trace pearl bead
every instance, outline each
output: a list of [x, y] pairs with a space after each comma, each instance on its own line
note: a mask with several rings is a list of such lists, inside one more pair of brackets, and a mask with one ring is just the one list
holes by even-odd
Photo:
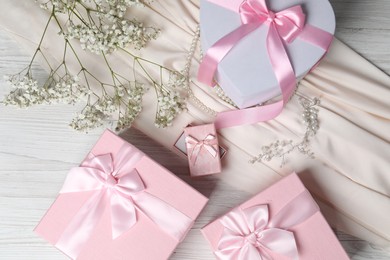
[[[187, 52], [186, 62], [184, 68], [182, 72], [186, 79], [185, 83], [183, 87], [187, 92], [188, 99], [192, 100], [193, 104], [201, 110], [213, 116], [216, 116], [217, 112], [208, 107], [204, 104], [197, 98], [196, 98], [191, 89], [190, 86], [191, 81], [190, 76], [191, 63], [196, 49], [199, 41], [200, 34], [200, 30], [199, 25], [198, 25], [195, 31], [195, 33], [192, 41], [190, 47], [188, 54]], [[201, 53], [201, 57], [202, 59], [202, 55]]]

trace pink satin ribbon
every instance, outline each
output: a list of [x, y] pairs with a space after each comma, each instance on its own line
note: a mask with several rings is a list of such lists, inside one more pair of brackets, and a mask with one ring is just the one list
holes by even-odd
[[216, 137], [212, 134], [208, 134], [203, 140], [199, 140], [190, 135], [185, 138], [186, 145], [188, 150], [190, 151], [191, 149], [190, 157], [190, 161], [194, 164], [195, 164], [200, 153], [202, 149], [205, 149], [209, 154], [215, 158], [216, 157], [218, 153], [216, 148], [215, 147], [217, 143]]
[[306, 190], [295, 198], [270, 219], [269, 209], [267, 205], [257, 205], [243, 209], [238, 207], [219, 220], [224, 227], [223, 232], [218, 243], [218, 249], [215, 253], [219, 260], [273, 260], [269, 252], [271, 252], [291, 258], [297, 260], [299, 256], [297, 245], [293, 232], [287, 229], [304, 222], [320, 210], [309, 193]]
[[[267, 50], [269, 58], [282, 93], [282, 100], [272, 104], [239, 110], [227, 111], [218, 114], [215, 121], [215, 127], [218, 129], [246, 124], [251, 124], [272, 119], [279, 115], [291, 96], [294, 92], [296, 84], [296, 77], [290, 61], [285, 49], [284, 43], [291, 43], [298, 36], [304, 40], [321, 48], [327, 50], [333, 38], [331, 34], [316, 27], [308, 25], [305, 26], [305, 16], [300, 6], [294, 6], [276, 13], [268, 9], [264, 0], [244, 0], [240, 6], [238, 11], [241, 18], [242, 25], [219, 40], [208, 49], [199, 67], [198, 80], [211, 86], [214, 85], [213, 79], [219, 64], [222, 60], [233, 48], [244, 37], [264, 24], [268, 25], [268, 33], [266, 39]], [[216, 3], [223, 6], [229, 4], [224, 1]]]
[[68, 175], [60, 193], [87, 192], [94, 191], [90, 198], [86, 201], [70, 222], [57, 242], [56, 247], [74, 259], [78, 257], [84, 246], [90, 238], [93, 231], [99, 222], [103, 214], [108, 206], [111, 216], [112, 239], [116, 239], [129, 230], [136, 224], [138, 212], [144, 214], [166, 233], [179, 241], [184, 237], [193, 220], [170, 205], [166, 202], [149, 193], [135, 167], [136, 163], [144, 156], [140, 151], [133, 147], [124, 144], [114, 159], [110, 153], [96, 156], [90, 155], [90, 158], [85, 160], [80, 167], [76, 167], [71, 170]]

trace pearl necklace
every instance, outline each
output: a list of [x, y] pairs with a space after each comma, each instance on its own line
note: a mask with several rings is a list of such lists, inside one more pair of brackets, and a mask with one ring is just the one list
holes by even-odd
[[183, 89], [185, 89], [187, 93], [188, 99], [190, 99], [196, 107], [208, 114], [214, 117], [217, 115], [217, 112], [207, 106], [201, 101], [196, 97], [191, 89], [190, 84], [192, 83], [194, 84], [193, 80], [191, 80], [190, 75], [190, 70], [192, 62], [196, 49], [197, 48], [200, 36], [200, 31], [199, 24], [197, 27], [191, 43], [190, 49], [187, 55], [186, 60], [185, 66], [182, 72], [186, 79]]
[[[199, 25], [196, 28], [191, 44], [188, 54], [187, 54], [185, 66], [182, 72], [186, 79], [185, 84], [183, 87], [186, 91], [189, 99], [193, 102], [193, 104], [201, 110], [214, 117], [217, 115], [217, 112], [206, 105], [196, 97], [190, 87], [190, 83], [196, 84], [190, 77], [190, 70], [194, 56], [195, 52], [197, 48], [200, 37], [200, 30]], [[221, 87], [217, 83], [217, 85], [214, 89], [218, 97], [223, 101], [235, 107], [237, 106], [234, 103], [224, 92]], [[202, 60], [202, 52], [200, 49], [200, 57]]]

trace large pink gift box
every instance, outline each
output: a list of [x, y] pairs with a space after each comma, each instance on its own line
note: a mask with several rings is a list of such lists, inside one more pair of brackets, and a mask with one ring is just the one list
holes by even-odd
[[106, 130], [80, 167], [71, 168], [60, 194], [35, 229], [38, 234], [62, 251], [72, 259], [111, 259], [167, 259], [192, 226], [195, 220], [207, 202], [207, 198], [202, 195], [137, 149], [111, 132]]
[[317, 205], [296, 174], [293, 173], [252, 198], [218, 219], [209, 224], [202, 229], [203, 234], [210, 244], [217, 259], [230, 260], [260, 260], [264, 259], [285, 260], [289, 259], [310, 260], [340, 260], [349, 259], [333, 232], [319, 210]]

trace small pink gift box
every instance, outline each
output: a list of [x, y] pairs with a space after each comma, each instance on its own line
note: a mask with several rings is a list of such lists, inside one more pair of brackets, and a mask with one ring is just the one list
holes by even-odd
[[111, 132], [107, 129], [87, 157], [80, 166], [72, 169], [69, 173], [60, 194], [34, 231], [73, 259], [167, 259], [192, 226], [196, 218], [209, 200], [137, 149]]
[[187, 154], [191, 176], [200, 176], [212, 174], [221, 172], [220, 151], [216, 131], [214, 124], [209, 124], [205, 125], [195, 126], [188, 127], [184, 129], [185, 141], [187, 150]]
[[333, 232], [322, 215], [317, 205], [296, 174], [292, 173], [275, 184], [206, 226], [202, 229], [202, 233], [211, 245], [217, 259], [230, 260], [260, 260], [264, 259], [285, 260], [289, 259], [310, 260], [318, 259], [325, 260], [343, 260], [349, 258], [339, 243]]

